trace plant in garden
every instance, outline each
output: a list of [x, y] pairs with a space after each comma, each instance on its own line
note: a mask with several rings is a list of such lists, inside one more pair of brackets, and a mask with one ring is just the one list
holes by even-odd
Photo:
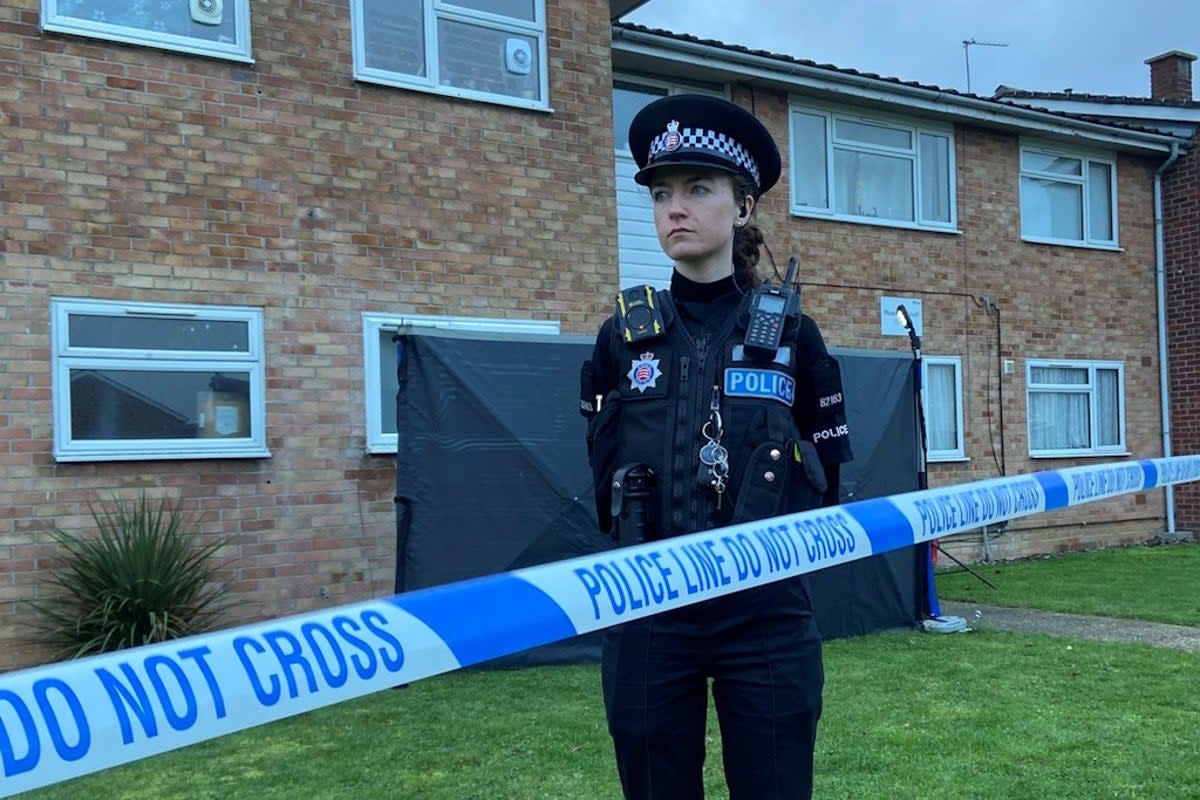
[[83, 534], [56, 529], [50, 534], [62, 550], [61, 564], [50, 571], [47, 580], [56, 594], [48, 600], [30, 602], [39, 614], [36, 626], [56, 644], [63, 645], [63, 656], [79, 657], [178, 638], [210, 630], [221, 613], [233, 605], [223, 585], [213, 578], [224, 563], [217, 560], [217, 552], [228, 540], [226, 536], [207, 543], [199, 543], [194, 519], [183, 512], [179, 503], [163, 498], [152, 500], [143, 493], [133, 502], [114, 497], [109, 505], [88, 503], [97, 531]]

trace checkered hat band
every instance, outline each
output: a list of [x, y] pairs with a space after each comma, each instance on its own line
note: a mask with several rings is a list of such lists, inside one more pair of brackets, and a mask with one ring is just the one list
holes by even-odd
[[668, 151], [665, 144], [672, 132], [667, 131], [660, 134], [651, 141], [648, 162], [652, 162], [657, 158], [667, 153], [688, 150], [708, 151], [736, 164], [750, 173], [756, 184], [760, 183], [760, 172], [756, 162], [742, 145], [724, 134], [708, 130], [695, 128], [682, 128], [677, 134], [680, 138], [680, 145], [675, 149]]

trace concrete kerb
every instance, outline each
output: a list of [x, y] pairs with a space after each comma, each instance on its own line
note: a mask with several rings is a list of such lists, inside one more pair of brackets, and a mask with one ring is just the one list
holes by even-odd
[[972, 628], [1028, 633], [1043, 633], [1056, 636], [1122, 643], [1142, 643], [1200, 654], [1200, 627], [1019, 608], [1012, 608], [943, 600], [939, 602], [943, 616], [955, 616], [963, 618]]

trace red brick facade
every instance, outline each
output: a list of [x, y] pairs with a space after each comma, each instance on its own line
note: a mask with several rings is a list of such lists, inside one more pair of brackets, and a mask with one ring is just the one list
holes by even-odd
[[[254, 3], [254, 66], [42, 33], [37, 0], [17, 0], [0, 9], [0, 282], [0, 670], [45, 657], [21, 624], [55, 553], [47, 531], [88, 527], [87, 499], [144, 489], [181, 499], [201, 513], [205, 532], [231, 534], [232, 579], [243, 619], [270, 617], [388, 593], [394, 569], [394, 458], [364, 454], [362, 312], [450, 314], [561, 320], [564, 332], [592, 332], [607, 311], [617, 278], [608, 3], [597, 0], [552, 0], [547, 3], [551, 113], [520, 110], [353, 82], [347, 5], [320, 0], [297, 6], [275, 0]], [[786, 179], [761, 205], [761, 223], [777, 259], [797, 254], [804, 268], [805, 303], [833, 345], [906, 350], [905, 340], [879, 335], [879, 294], [912, 294], [925, 299], [927, 353], [963, 356], [968, 462], [934, 466], [934, 485], [998, 475], [1002, 439], [1008, 475], [1075, 463], [1027, 458], [1023, 360], [1033, 356], [1125, 361], [1128, 447], [1136, 457], [1160, 455], [1153, 271], [1152, 162], [1135, 157], [1118, 160], [1121, 252], [1028, 244], [1020, 240], [1017, 136], [960, 126], [956, 134], [959, 235], [818, 221], [788, 215]], [[51, 297], [253, 306], [265, 309], [268, 459], [58, 464], [52, 457], [49, 303]], [[1163, 530], [1160, 492], [1025, 520], [994, 544], [995, 558], [1143, 540]], [[786, 97], [759, 91], [754, 103], [781, 143], [787, 140]], [[1016, 371], [998, 378], [995, 324], [971, 298], [990, 296], [1002, 311], [1003, 358], [1015, 359]], [[1175, 265], [1196, 266], [1195, 240], [1190, 251], [1175, 250]], [[978, 556], [978, 538], [962, 540], [960, 555]], [[1004, 429], [999, 428], [999, 380], [1003, 381]]]
[[[1199, 134], [1192, 152], [1178, 160], [1163, 180], [1164, 267], [1167, 284], [1172, 447], [1174, 454], [1200, 454], [1200, 155], [1195, 151], [1200, 145]], [[1179, 486], [1175, 492], [1177, 527], [1182, 530], [1200, 532], [1200, 487], [1193, 483]]]
[[[353, 82], [349, 10], [344, 2], [291, 3], [253, 3], [254, 67], [39, 32], [39, 0], [18, 0], [0, 8], [0, 279], [0, 669], [31, 662], [39, 653], [16, 623], [27, 619], [19, 601], [39, 594], [39, 577], [55, 554], [46, 531], [90, 525], [86, 499], [148, 488], [202, 512], [205, 530], [233, 535], [234, 585], [246, 617], [268, 617], [388, 593], [394, 572], [394, 457], [367, 455], [364, 450], [362, 312], [455, 314], [561, 320], [565, 329], [591, 328], [616, 286], [608, 3], [604, 0], [558, 0], [547, 4], [552, 113], [520, 110]], [[269, 459], [55, 464], [52, 453], [48, 304], [51, 296], [264, 307]]]

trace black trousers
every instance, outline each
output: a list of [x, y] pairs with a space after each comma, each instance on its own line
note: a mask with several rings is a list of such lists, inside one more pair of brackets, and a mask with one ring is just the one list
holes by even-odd
[[613, 738], [619, 775], [626, 800], [701, 800], [709, 678], [722, 738], [724, 770], [731, 800], [808, 800], [812, 793], [813, 754], [823, 683], [821, 643], [812, 619], [806, 584], [801, 577], [763, 586], [609, 629], [603, 644], [602, 680], [609, 730]]

